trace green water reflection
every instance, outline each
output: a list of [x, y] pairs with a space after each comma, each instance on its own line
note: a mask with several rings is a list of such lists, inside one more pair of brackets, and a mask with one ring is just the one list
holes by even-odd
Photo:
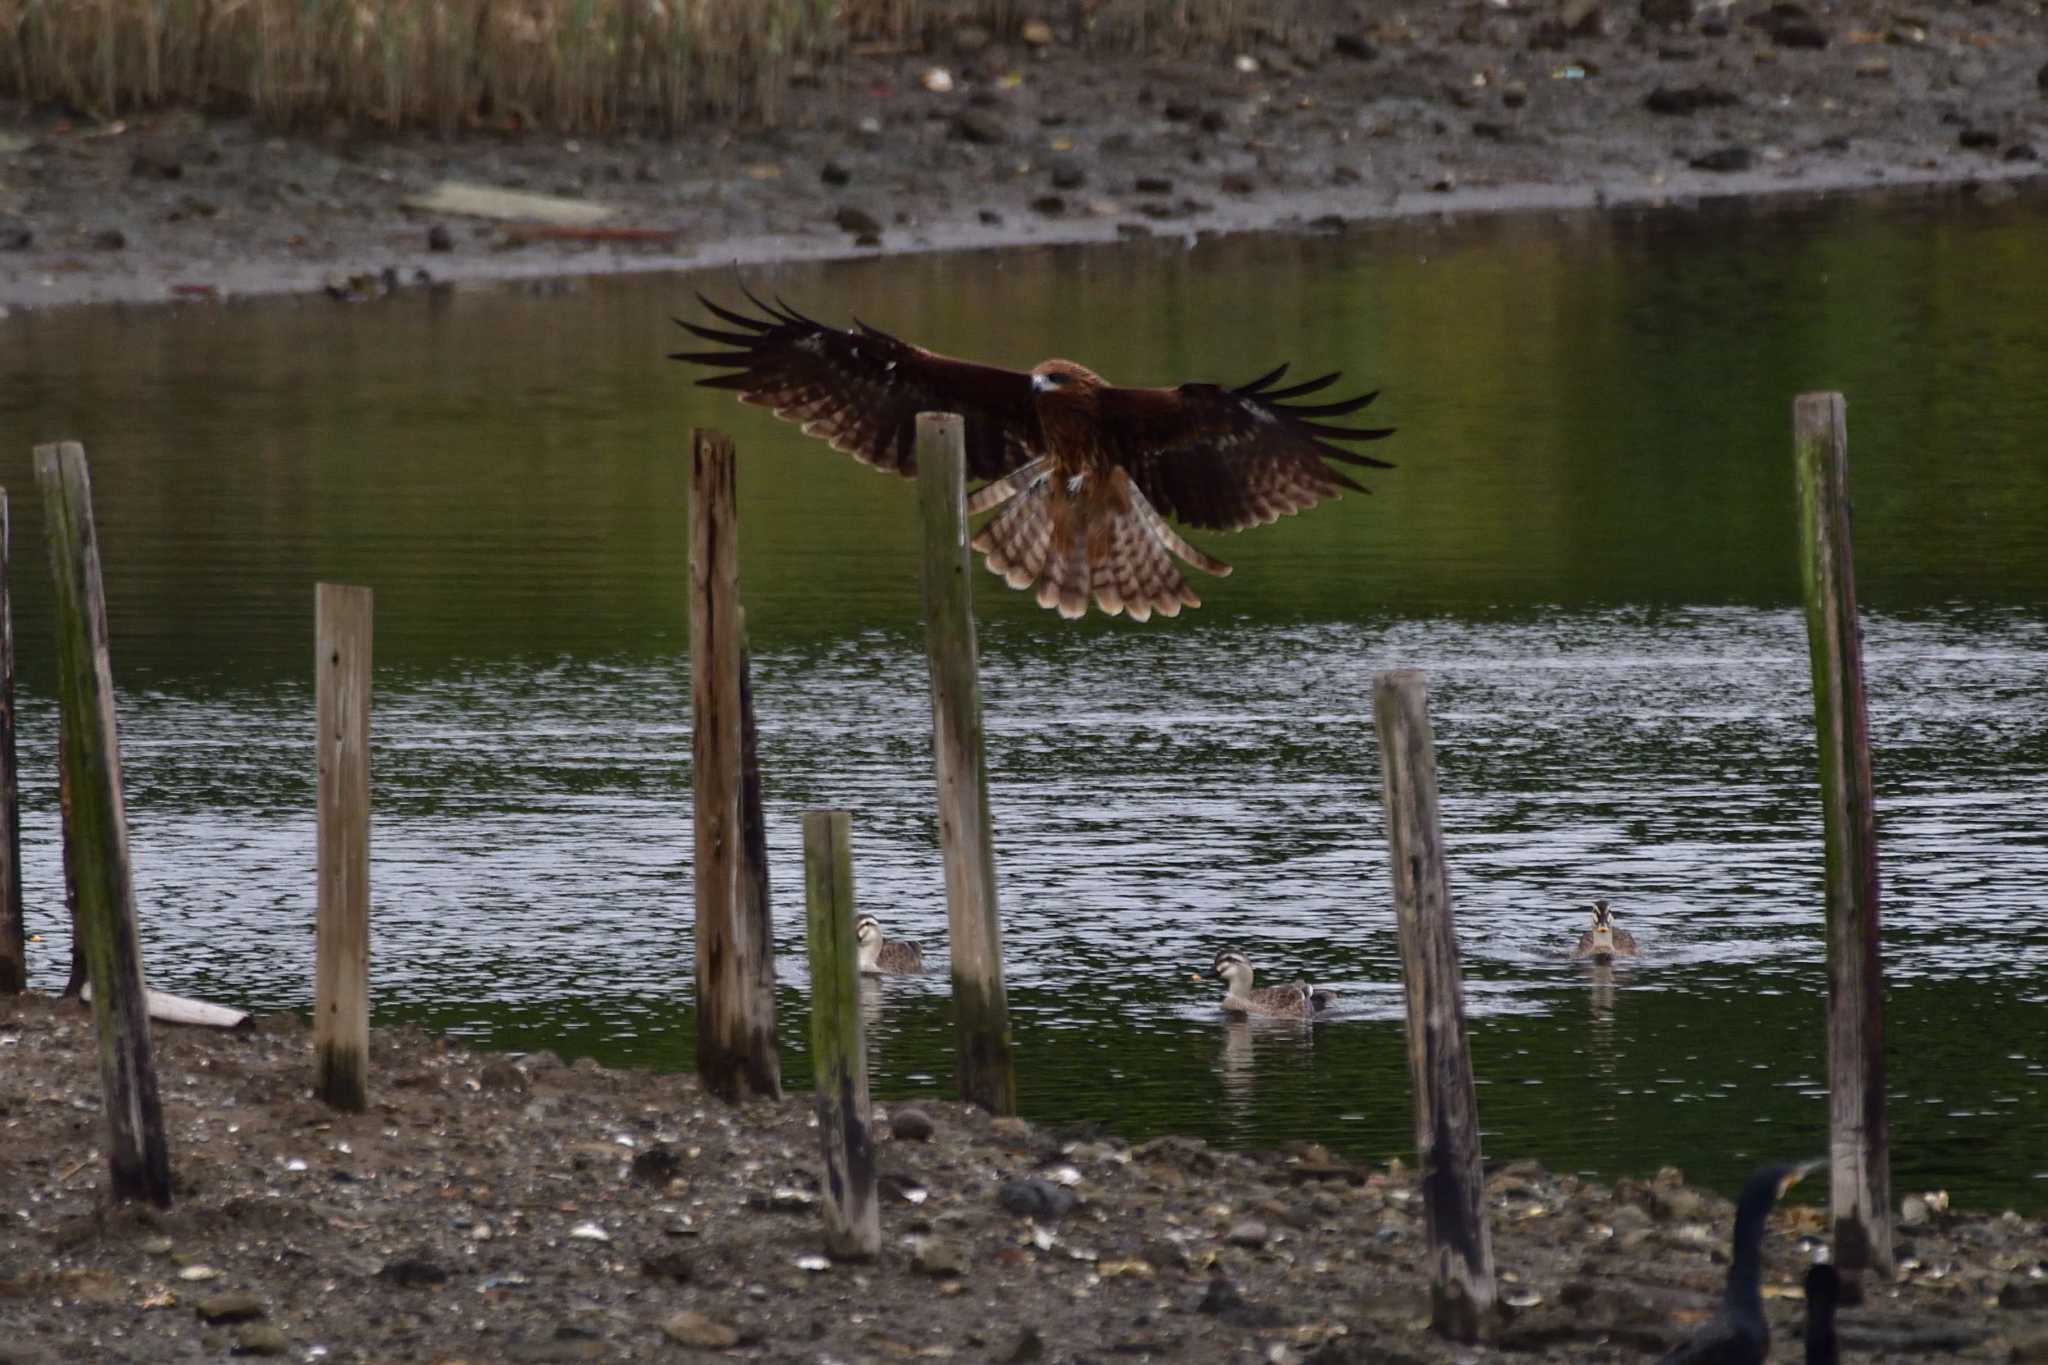
[[[1419, 662], [1433, 673], [1486, 1127], [1493, 1150], [1611, 1174], [1673, 1162], [1726, 1185], [1759, 1155], [1816, 1151], [1824, 1129], [1812, 832], [1788, 432], [1791, 395], [1815, 387], [1849, 395], [1860, 594], [1873, 617], [1888, 864], [1898, 1184], [2036, 1208], [2048, 1203], [2048, 932], [2037, 921], [2048, 850], [2028, 813], [2048, 797], [2048, 457], [2048, 217], [2025, 204], [1405, 225], [1343, 238], [1238, 239], [802, 266], [753, 277], [824, 319], [861, 318], [941, 349], [1021, 366], [1062, 352], [1124, 382], [1247, 378], [1284, 359], [1376, 386], [1395, 435], [1373, 492], [1212, 546], [1238, 568], [1178, 622], [1061, 621], [979, 574], [1001, 859], [1026, 1108], [1043, 1119], [1261, 1143], [1307, 1136], [1380, 1157], [1406, 1146], [1405, 1077], [1365, 693], [1371, 668]], [[716, 394], [661, 358], [709, 277], [597, 281], [565, 295], [486, 290], [349, 307], [309, 299], [207, 309], [77, 311], [0, 320], [0, 475], [12, 495], [33, 922], [61, 954], [51, 787], [47, 596], [29, 445], [74, 436], [91, 454], [137, 835], [160, 984], [265, 1005], [303, 1005], [310, 887], [309, 663], [312, 583], [360, 580], [377, 588], [381, 1014], [516, 1046], [675, 1067], [689, 1059], [685, 478], [692, 425], [730, 429], [741, 450], [743, 591], [764, 677], [788, 1074], [804, 1078], [793, 818], [805, 804], [856, 803], [862, 886], [936, 948], [911, 490]], [[1352, 1014], [1316, 1032], [1224, 1029], [1187, 973], [1230, 938], [1345, 987]], [[1559, 900], [1610, 891], [1662, 931], [1660, 958], [1603, 988], [1557, 958]], [[893, 985], [873, 1015], [879, 1086], [893, 1094], [945, 1089], [951, 1057], [941, 992]]]

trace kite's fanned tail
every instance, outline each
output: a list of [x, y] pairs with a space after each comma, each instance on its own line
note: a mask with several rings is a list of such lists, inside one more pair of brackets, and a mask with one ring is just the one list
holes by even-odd
[[973, 547], [984, 554], [987, 567], [1014, 588], [1032, 588], [1039, 603], [1073, 619], [1085, 614], [1090, 596], [1107, 615], [1125, 612], [1141, 623], [1155, 613], [1170, 617], [1201, 602], [1173, 561], [1174, 553], [1210, 573], [1229, 574], [1229, 566], [1188, 544], [1172, 531], [1119, 469], [1072, 492], [1041, 476], [1001, 503], [1001, 511], [973, 537]]

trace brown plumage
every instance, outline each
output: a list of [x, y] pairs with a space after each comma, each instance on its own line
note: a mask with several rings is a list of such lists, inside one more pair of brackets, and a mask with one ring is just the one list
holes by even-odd
[[972, 539], [991, 570], [1069, 618], [1084, 615], [1091, 597], [1102, 611], [1143, 620], [1201, 604], [1174, 558], [1221, 577], [1231, 567], [1191, 545], [1168, 525], [1168, 516], [1196, 528], [1234, 531], [1271, 522], [1362, 486], [1326, 462], [1385, 468], [1387, 464], [1331, 443], [1382, 439], [1391, 429], [1347, 427], [1325, 421], [1365, 408], [1375, 393], [1320, 404], [1296, 401], [1336, 383], [1337, 373], [1276, 389], [1286, 365], [1235, 389], [1200, 382], [1159, 389], [1114, 386], [1072, 361], [1048, 360], [1026, 373], [944, 357], [857, 322], [851, 332], [822, 325], [781, 304], [770, 306], [748, 295], [765, 316], [751, 316], [702, 301], [732, 331], [680, 322], [691, 333], [730, 350], [680, 353], [670, 357], [729, 370], [698, 383], [732, 390], [870, 465], [913, 476], [915, 416], [922, 411], [958, 412], [964, 420], [967, 474], [987, 482], [968, 499], [969, 513], [997, 512]]

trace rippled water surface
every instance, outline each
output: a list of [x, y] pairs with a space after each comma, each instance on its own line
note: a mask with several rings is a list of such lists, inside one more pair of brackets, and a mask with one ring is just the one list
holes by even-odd
[[[1817, 792], [1787, 433], [1789, 396], [1815, 386], [1848, 393], [1884, 872], [1895, 1183], [2048, 1208], [2048, 332], [2041, 218], [2020, 207], [1968, 217], [1860, 209], [1794, 216], [1405, 228], [1345, 241], [1261, 240], [809, 266], [764, 281], [823, 317], [861, 316], [945, 348], [1020, 365], [1062, 351], [1130, 382], [1246, 377], [1288, 357], [1367, 379], [1398, 433], [1374, 492], [1214, 546], [1238, 566], [1179, 621], [1065, 623], [980, 575], [984, 691], [1008, 977], [1027, 1113], [1252, 1144], [1306, 1138], [1380, 1158], [1409, 1144], [1400, 994], [1368, 691], [1376, 669], [1428, 670], [1487, 1150], [1615, 1176], [1671, 1163], [1726, 1186], [1760, 1156], [1819, 1151], [1826, 1128]], [[64, 435], [88, 442], [105, 562], [146, 963], [156, 985], [260, 1008], [306, 1008], [312, 967], [311, 584], [325, 578], [376, 586], [375, 977], [379, 1020], [412, 1020], [498, 1044], [680, 1068], [692, 1054], [685, 489], [687, 428], [717, 422], [742, 448], [742, 568], [762, 725], [786, 1074], [804, 1080], [799, 813], [822, 804], [852, 808], [859, 902], [942, 960], [944, 933], [909, 488], [684, 384], [667, 318], [717, 279], [605, 282], [562, 297], [489, 292], [348, 309], [317, 301], [180, 312], [83, 312], [0, 321], [1, 471], [13, 495], [29, 913], [38, 986], [64, 978], [45, 573], [27, 444]], [[868, 997], [877, 1089], [894, 1095], [951, 1085], [944, 977], [884, 983]], [[1221, 944], [1243, 945], [1270, 980], [1306, 974], [1342, 998], [1318, 1026], [1224, 1024], [1202, 970]], [[1578, 902], [1606, 895], [1644, 943], [1640, 962], [1599, 973], [1568, 961]]]

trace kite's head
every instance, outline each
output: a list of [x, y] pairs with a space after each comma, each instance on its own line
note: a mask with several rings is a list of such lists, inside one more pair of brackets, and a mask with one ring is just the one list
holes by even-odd
[[1076, 393], [1102, 387], [1104, 383], [1095, 373], [1078, 364], [1064, 359], [1051, 359], [1041, 363], [1031, 371], [1031, 383], [1034, 394]]

